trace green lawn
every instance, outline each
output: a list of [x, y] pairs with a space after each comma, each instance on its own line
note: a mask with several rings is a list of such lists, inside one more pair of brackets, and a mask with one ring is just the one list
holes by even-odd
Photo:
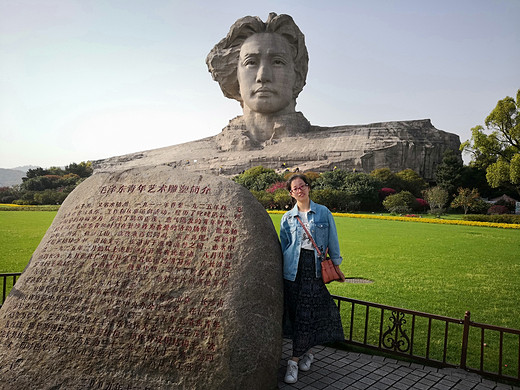
[[55, 216], [57, 211], [0, 211], [0, 273], [13, 272], [22, 272], [29, 260]]

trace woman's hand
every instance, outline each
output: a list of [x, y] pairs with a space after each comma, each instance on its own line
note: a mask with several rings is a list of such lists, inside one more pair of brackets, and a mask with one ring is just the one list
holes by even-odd
[[339, 266], [338, 265], [334, 265], [335, 268], [338, 274], [341, 278], [341, 279], [337, 281], [340, 282], [345, 282], [346, 280], [346, 279], [342, 271], [341, 271]]

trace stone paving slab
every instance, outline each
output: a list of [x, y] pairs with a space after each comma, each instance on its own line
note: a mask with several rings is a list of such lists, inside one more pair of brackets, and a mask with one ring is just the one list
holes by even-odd
[[340, 350], [323, 346], [318, 346], [312, 349], [316, 359], [308, 372], [299, 372], [299, 379], [297, 383], [292, 385], [284, 383], [283, 379], [285, 374], [287, 361], [291, 357], [292, 345], [290, 340], [284, 339], [282, 357], [278, 374], [278, 388], [288, 390], [292, 389], [319, 390], [327, 389], [334, 390], [341, 390], [345, 389], [360, 390], [368, 389], [383, 390], [387, 389], [398, 390], [412, 389], [427, 390], [520, 390], [520, 387], [503, 384], [486, 379], [476, 374], [453, 368], [438, 368], [382, 357]]

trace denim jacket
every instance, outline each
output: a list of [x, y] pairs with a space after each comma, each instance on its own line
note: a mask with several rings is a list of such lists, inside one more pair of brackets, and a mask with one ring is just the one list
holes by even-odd
[[[335, 222], [331, 213], [327, 207], [315, 203], [311, 200], [308, 214], [309, 230], [318, 247], [323, 253], [328, 246], [328, 253], [334, 264], [339, 265], [342, 261]], [[280, 231], [280, 237], [283, 255], [283, 272], [284, 278], [291, 281], [295, 280], [297, 272], [302, 238], [304, 230], [296, 217], [298, 214], [297, 204], [292, 209], [284, 214], [281, 220]], [[320, 261], [315, 249], [316, 277], [320, 277], [321, 273], [321, 266]]]

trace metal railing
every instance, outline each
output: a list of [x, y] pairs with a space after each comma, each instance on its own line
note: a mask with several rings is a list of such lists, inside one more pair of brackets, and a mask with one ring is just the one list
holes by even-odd
[[17, 278], [22, 274], [19, 272], [15, 273], [0, 273], [0, 279], [2, 279], [2, 298], [0, 302], [0, 306], [3, 304], [6, 298], [8, 289], [8, 278], [12, 277], [12, 282], [9, 287], [9, 288], [15, 285]]
[[411, 359], [429, 364], [445, 367], [457, 367], [486, 376], [509, 381], [520, 384], [520, 330], [472, 322], [469, 310], [465, 313], [464, 318], [458, 319], [389, 306], [333, 295], [340, 309], [344, 325], [348, 330], [345, 336], [345, 343], [385, 353], [398, 357]]

